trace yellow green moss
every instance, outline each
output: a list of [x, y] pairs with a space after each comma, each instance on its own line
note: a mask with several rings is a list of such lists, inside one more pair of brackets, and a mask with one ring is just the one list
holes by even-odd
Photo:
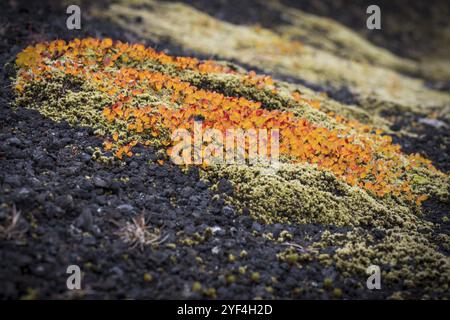
[[417, 225], [428, 225], [419, 219], [417, 209], [409, 207], [397, 199], [386, 197], [382, 199], [372, 196], [365, 191], [357, 187], [352, 187], [338, 179], [330, 172], [318, 170], [314, 166], [307, 164], [290, 165], [282, 164], [274, 174], [267, 174], [265, 168], [254, 166], [240, 166], [232, 165], [211, 170], [204, 173], [211, 181], [219, 181], [224, 178], [229, 180], [233, 184], [234, 194], [227, 197], [229, 201], [240, 209], [247, 208], [253, 217], [265, 223], [285, 222], [330, 224], [340, 226], [401, 226], [407, 228], [415, 228]]

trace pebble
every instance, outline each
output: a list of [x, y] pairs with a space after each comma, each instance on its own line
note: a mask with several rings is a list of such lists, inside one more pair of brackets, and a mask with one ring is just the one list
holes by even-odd
[[94, 186], [102, 188], [106, 188], [110, 185], [109, 184], [106, 180], [96, 176], [92, 180]]
[[212, 254], [216, 254], [215, 255], [219, 254], [220, 250], [220, 247], [218, 246], [216, 246], [211, 249]]
[[133, 212], [135, 209], [132, 205], [128, 204], [122, 204], [118, 206], [117, 205], [117, 209], [122, 212]]
[[6, 142], [7, 143], [12, 146], [16, 147], [20, 147], [22, 145], [22, 141], [16, 137], [14, 137], [7, 139]]
[[82, 229], [86, 231], [90, 231], [92, 229], [93, 223], [93, 218], [91, 210], [88, 208], [83, 208], [82, 212], [75, 221], [74, 224], [77, 227]]
[[233, 191], [233, 187], [231, 183], [226, 179], [221, 179], [218, 184], [218, 189], [219, 193], [231, 194]]

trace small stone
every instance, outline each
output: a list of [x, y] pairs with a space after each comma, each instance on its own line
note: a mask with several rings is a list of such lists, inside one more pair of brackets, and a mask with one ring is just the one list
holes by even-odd
[[188, 186], [184, 188], [183, 188], [180, 193], [181, 196], [185, 198], [188, 198], [194, 193], [194, 189]]
[[220, 251], [220, 247], [218, 246], [216, 246], [212, 248], [211, 251], [212, 253], [217, 255], [217, 253], [218, 255]]
[[80, 156], [82, 161], [86, 163], [87, 161], [88, 163], [91, 159], [91, 155], [90, 155], [86, 153], [82, 153]]
[[22, 202], [30, 200], [30, 198], [33, 193], [34, 192], [30, 189], [25, 187], [19, 190], [15, 196], [15, 200], [18, 202]]
[[202, 189], [202, 190], [207, 188], [207, 183], [205, 181], [201, 180], [197, 182], [196, 185], [197, 188]]
[[192, 212], [192, 216], [197, 219], [201, 218], [202, 214], [200, 211], [195, 210], [195, 211]]
[[116, 266], [110, 269], [111, 274], [112, 273], [116, 275], [114, 276], [121, 277], [124, 275], [124, 272], [120, 267]]
[[56, 205], [50, 202], [46, 202], [48, 203], [44, 203], [43, 207], [44, 205], [45, 214], [50, 218], [60, 217], [65, 213], [63, 209]]
[[238, 222], [241, 226], [242, 225], [247, 228], [251, 228], [253, 224], [254, 221], [253, 220], [250, 216], [247, 215], [243, 215], [238, 218]]
[[225, 230], [224, 230], [218, 226], [215, 226], [211, 228], [211, 231], [213, 235], [220, 236], [224, 236], [226, 234]]
[[229, 206], [224, 206], [226, 207], [223, 207], [222, 211], [225, 216], [229, 217], [233, 217], [235, 214], [235, 212], [233, 208]]
[[92, 180], [94, 186], [102, 188], [107, 188], [109, 184], [108, 182], [100, 177], [94, 177]]
[[64, 195], [56, 198], [55, 203], [60, 207], [65, 210], [70, 210], [74, 208], [74, 201], [72, 196], [70, 195]]
[[45, 267], [42, 265], [38, 265], [33, 269], [33, 273], [36, 275], [41, 276], [45, 274], [46, 272]]
[[122, 204], [118, 206], [117, 205], [117, 209], [122, 212], [131, 212], [135, 210], [135, 209], [132, 205], [128, 204]]
[[18, 175], [6, 175], [6, 177], [4, 179], [4, 183], [9, 184], [11, 186], [16, 187], [21, 185], [21, 177]]
[[223, 178], [223, 179], [220, 180], [218, 184], [218, 191], [221, 193], [230, 194], [233, 192], [233, 188], [232, 184], [228, 180]]
[[256, 231], [258, 232], [262, 232], [262, 228], [263, 229], [261, 225], [262, 224], [257, 223], [259, 222], [254, 221], [252, 224], [252, 227], [251, 228]]
[[22, 145], [22, 141], [18, 138], [17, 137], [14, 137], [7, 139], [6, 142], [7, 143], [12, 146], [19, 147]]
[[75, 221], [75, 226], [84, 230], [88, 231], [92, 229], [93, 223], [93, 217], [90, 209], [88, 208], [84, 208], [79, 216]]
[[41, 181], [35, 177], [33, 177], [29, 179], [30, 185], [36, 188], [42, 187], [42, 185], [43, 185]]

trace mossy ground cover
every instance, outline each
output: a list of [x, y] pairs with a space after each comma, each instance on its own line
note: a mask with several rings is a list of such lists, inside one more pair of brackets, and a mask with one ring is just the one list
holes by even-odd
[[[448, 133], [417, 122], [423, 120], [445, 124], [447, 93], [431, 90], [425, 79], [448, 80], [447, 61], [418, 61], [398, 57], [367, 42], [357, 34], [330, 19], [304, 13], [290, 2], [244, 1], [216, 6], [210, 1], [182, 1], [187, 4], [154, 1], [82, 2], [83, 28], [79, 31], [67, 31], [61, 16], [67, 8], [46, 0], [33, 3], [21, 0], [1, 4], [0, 43], [0, 247], [0, 298], [146, 298], [305, 299], [449, 298], [449, 258], [448, 177], [412, 153], [419, 152], [443, 172], [448, 172]], [[285, 115], [300, 128], [320, 129], [313, 137], [339, 132], [353, 138], [345, 147], [370, 146], [370, 155], [393, 165], [386, 171], [403, 173], [391, 182], [407, 182], [413, 199], [408, 199], [408, 192], [377, 194], [365, 181], [377, 185], [375, 176], [359, 177], [357, 183], [311, 158], [295, 159], [287, 152], [278, 171], [256, 166], [180, 167], [171, 163], [167, 154], [169, 129], [193, 112], [199, 112], [213, 124], [236, 125], [243, 113], [256, 124], [263, 120], [259, 115]], [[82, 290], [75, 293], [66, 289], [66, 265], [76, 263], [83, 269]], [[79, 49], [79, 40], [88, 37], [121, 39], [126, 55], [107, 52], [118, 42], [90, 40], [89, 53]], [[366, 269], [371, 263], [381, 266], [382, 290], [368, 290]], [[195, 109], [188, 106], [197, 96], [240, 113], [224, 119], [221, 107], [211, 113], [201, 101]], [[438, 37], [425, 41], [414, 44], [437, 54], [447, 50]], [[336, 153], [315, 154], [317, 160], [336, 159]], [[15, 64], [18, 53], [31, 44], [31, 50]], [[390, 41], [408, 54], [412, 52], [399, 41]], [[27, 69], [36, 57], [43, 68]], [[128, 81], [142, 73], [149, 82]], [[53, 42], [53, 50], [48, 50], [49, 42], [62, 38], [73, 42]], [[34, 55], [36, 45], [51, 54]], [[422, 32], [415, 27], [410, 36], [420, 38]], [[136, 245], [136, 231], [142, 232], [143, 241]], [[323, 61], [339, 62], [328, 70]], [[183, 91], [196, 92], [187, 101]], [[390, 148], [400, 142], [403, 151]], [[130, 46], [124, 42], [147, 44], [143, 46]], [[376, 142], [389, 148], [378, 150]], [[384, 13], [384, 23], [393, 18]], [[392, 135], [395, 143], [383, 140]], [[90, 10], [98, 4], [102, 10]]]
[[[408, 289], [404, 295], [431, 297], [448, 295], [449, 259], [440, 249], [449, 250], [449, 235], [437, 233], [435, 225], [425, 220], [421, 211], [422, 202], [429, 198], [444, 203], [448, 201], [448, 176], [434, 168], [428, 160], [416, 155], [404, 155], [381, 130], [344, 117], [340, 112], [352, 110], [329, 103], [327, 110], [322, 110], [320, 100], [307, 97], [283, 83], [266, 76], [246, 72], [218, 62], [169, 56], [138, 44], [132, 45], [107, 39], [77, 39], [70, 42], [56, 41], [30, 46], [17, 56], [16, 105], [31, 108], [56, 121], [67, 121], [71, 126], [91, 126], [104, 140], [103, 146], [93, 153], [97, 161], [118, 165], [124, 159], [141, 156], [134, 148], [145, 146], [159, 149], [161, 157], [155, 160], [158, 166], [169, 160], [167, 153], [171, 146], [170, 131], [183, 125], [188, 129], [194, 116], [201, 116], [211, 127], [224, 129], [228, 126], [242, 126], [249, 119], [249, 126], [286, 128], [282, 132], [283, 162], [278, 170], [271, 172], [255, 166], [223, 166], [202, 168], [201, 175], [217, 186], [211, 188], [220, 193], [223, 181], [231, 182], [231, 189], [224, 197], [243, 214], [265, 224], [284, 223], [295, 225], [313, 223], [355, 228], [346, 234], [325, 234], [308, 245], [305, 260], [312, 259], [326, 266], [333, 265], [344, 275], [361, 275], [365, 265], [370, 263], [390, 266], [384, 273], [387, 285], [401, 281]], [[293, 260], [298, 265], [294, 246], [286, 251], [279, 251], [281, 259]], [[205, 238], [200, 235], [184, 239], [192, 245], [199, 245]], [[373, 233], [382, 235], [374, 239]]]
[[[112, 141], [105, 141], [105, 150], [117, 149], [115, 155], [122, 159], [124, 143], [128, 154], [132, 146], [139, 142], [146, 145], [168, 146], [172, 143], [164, 133], [191, 126], [195, 117], [200, 117], [207, 123], [203, 126], [225, 130], [232, 127], [264, 129], [271, 128], [281, 129], [280, 153], [292, 160], [287, 162], [305, 162], [331, 172], [351, 185], [360, 187], [380, 197], [389, 194], [420, 204], [426, 197], [420, 185], [431, 185], [427, 188], [436, 194], [446, 177], [432, 166], [430, 161], [417, 155], [403, 156], [399, 146], [393, 145], [390, 136], [381, 136], [382, 130], [348, 120], [339, 115], [317, 111], [321, 102], [302, 98], [298, 92], [293, 92], [289, 98], [278, 92], [276, 85], [270, 77], [259, 77], [255, 74], [243, 75], [209, 61], [204, 63], [194, 59], [167, 56], [145, 48], [141, 45], [130, 46], [121, 42], [113, 43], [110, 38], [102, 41], [93, 39], [77, 40], [71, 42], [56, 41], [27, 48], [19, 54], [16, 63], [21, 69], [15, 85], [18, 96], [17, 103], [40, 101], [44, 95], [44, 108], [37, 108], [55, 120], [62, 119], [96, 127], [100, 134], [112, 136]], [[192, 81], [208, 89], [198, 88], [180, 77], [170, 75], [175, 67], [181, 73], [188, 69], [188, 76], [184, 75], [185, 79], [197, 79], [192, 70], [196, 70], [200, 73], [233, 74], [233, 79], [219, 81], [216, 77], [204, 78], [202, 82]], [[77, 108], [77, 101], [86, 101], [82, 86], [88, 91], [93, 90], [99, 93], [93, 94], [93, 105]], [[52, 93], [59, 89], [70, 95], [51, 97]], [[258, 89], [263, 91], [262, 99], [256, 101]], [[221, 93], [239, 93], [245, 91], [243, 95], [228, 96]], [[103, 119], [93, 113], [102, 110]], [[433, 180], [437, 181], [436, 187], [431, 187]], [[143, 67], [135, 66], [144, 60]], [[218, 91], [210, 91], [211, 87]]]

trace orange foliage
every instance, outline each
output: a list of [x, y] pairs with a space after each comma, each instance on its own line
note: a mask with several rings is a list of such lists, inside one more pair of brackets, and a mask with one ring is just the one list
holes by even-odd
[[[132, 61], [143, 62], [148, 60], [182, 69], [192, 69], [202, 73], [214, 72], [231, 73], [230, 69], [209, 61], [201, 62], [194, 58], [169, 56], [138, 44], [131, 45], [106, 39], [76, 39], [68, 43], [60, 40], [29, 47], [17, 56], [16, 64], [22, 68], [19, 72], [19, 80], [15, 87], [20, 93], [23, 89], [23, 83], [51, 76], [53, 71], [59, 70], [66, 74], [81, 77], [96, 85], [99, 90], [107, 93], [115, 99], [115, 103], [103, 110], [102, 114], [109, 122], [126, 121], [128, 131], [152, 138], [160, 137], [164, 130], [171, 131], [182, 128], [191, 130], [194, 119], [201, 118], [204, 127], [218, 129], [224, 132], [230, 128], [255, 129], [278, 129], [280, 133], [280, 153], [290, 158], [292, 162], [305, 162], [317, 165], [319, 169], [329, 170], [351, 185], [357, 185], [379, 196], [389, 193], [405, 195], [413, 201], [410, 185], [405, 179], [405, 173], [413, 167], [424, 166], [433, 169], [430, 161], [418, 155], [403, 156], [398, 145], [394, 145], [391, 138], [368, 126], [336, 116], [337, 122], [343, 124], [346, 129], [330, 129], [317, 126], [305, 119], [296, 117], [293, 113], [263, 109], [260, 103], [240, 97], [229, 97], [217, 92], [200, 89], [176, 77], [172, 77], [163, 73], [122, 66]], [[178, 108], [163, 106], [136, 106], [135, 97], [150, 91], [157, 96], [168, 97]], [[134, 141], [121, 145], [118, 132], [114, 132], [111, 141], [104, 141], [105, 150], [115, 150], [115, 155], [121, 160], [124, 155], [132, 156], [132, 147], [138, 142]], [[241, 75], [243, 82], [259, 88], [266, 87], [276, 91], [272, 78], [267, 76], [257, 76], [253, 71], [246, 75]], [[292, 99], [318, 109], [320, 102], [303, 98], [298, 92], [293, 92]], [[427, 198], [421, 196], [414, 200], [418, 205]], [[162, 141], [163, 145], [170, 147], [170, 141]], [[147, 138], [142, 143], [147, 145], [152, 142]]]

